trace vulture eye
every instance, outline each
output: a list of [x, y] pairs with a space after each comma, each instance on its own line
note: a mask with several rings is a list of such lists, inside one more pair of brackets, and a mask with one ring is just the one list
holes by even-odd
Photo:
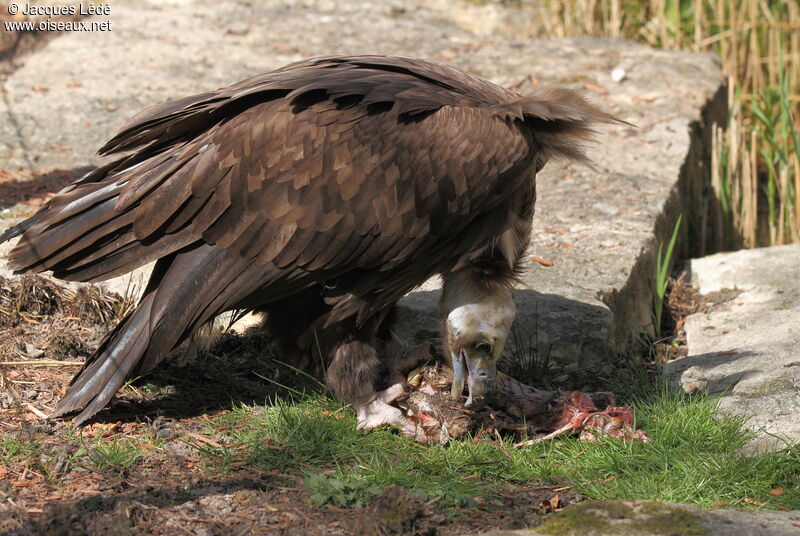
[[492, 352], [492, 345], [487, 341], [482, 341], [478, 343], [477, 342], [476, 349], [479, 351], [484, 353], [491, 354]]

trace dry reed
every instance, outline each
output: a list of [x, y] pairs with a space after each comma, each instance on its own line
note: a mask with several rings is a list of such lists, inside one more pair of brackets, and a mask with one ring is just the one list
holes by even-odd
[[717, 52], [730, 81], [730, 113], [727, 128], [716, 127], [713, 137], [713, 155], [709, 185], [715, 199], [708, 205], [713, 213], [704, 216], [716, 241], [708, 249], [725, 249], [777, 244], [800, 240], [800, 135], [797, 124], [800, 113], [800, 4], [795, 0], [716, 0], [698, 1], [676, 0], [544, 0], [543, 5], [543, 33], [552, 36], [602, 36], [631, 38], [657, 47]]

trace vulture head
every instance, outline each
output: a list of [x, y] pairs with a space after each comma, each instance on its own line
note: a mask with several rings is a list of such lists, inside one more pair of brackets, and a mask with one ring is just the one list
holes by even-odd
[[454, 400], [460, 399], [466, 385], [468, 389], [467, 406], [477, 409], [485, 405], [490, 398], [494, 388], [498, 362], [506, 345], [515, 316], [516, 307], [509, 287], [503, 285], [482, 289], [468, 278], [451, 278], [445, 282], [440, 306], [442, 310], [444, 355], [450, 360], [454, 376], [450, 394]]

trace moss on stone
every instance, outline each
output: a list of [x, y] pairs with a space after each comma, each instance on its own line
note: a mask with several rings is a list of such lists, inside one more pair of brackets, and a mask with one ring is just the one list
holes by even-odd
[[567, 508], [545, 524], [535, 529], [534, 533], [556, 535], [583, 534], [591, 534], [595, 532], [608, 533], [612, 526], [603, 514], [607, 508], [614, 510], [620, 505], [626, 506], [620, 501], [600, 501], [581, 503]]
[[618, 501], [593, 501], [572, 506], [566, 509], [550, 521], [534, 530], [534, 534], [547, 534], [556, 536], [601, 534], [606, 535], [624, 535], [647, 534], [669, 536], [702, 536], [708, 534], [708, 530], [701, 525], [702, 516], [682, 508], [651, 501], [634, 502]]
[[785, 391], [793, 391], [795, 387], [793, 382], [788, 378], [775, 378], [763, 382], [752, 387], [752, 389], [739, 389], [736, 393], [737, 396], [749, 398], [759, 398], [768, 395], [773, 395]]
[[647, 501], [642, 503], [639, 512], [639, 516], [628, 525], [633, 532], [647, 532], [655, 535], [674, 536], [702, 536], [709, 533], [708, 529], [701, 524], [702, 516], [683, 508], [656, 502]]
[[[596, 506], [601, 507], [606, 517], [613, 520], [625, 519], [630, 518], [635, 515], [634, 509], [628, 504], [622, 501], [604, 501], [602, 502], [594, 503]], [[585, 503], [590, 505], [593, 503]]]

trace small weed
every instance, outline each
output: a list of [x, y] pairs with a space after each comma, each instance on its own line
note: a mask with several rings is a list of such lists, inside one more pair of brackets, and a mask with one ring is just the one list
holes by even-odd
[[36, 454], [38, 450], [33, 442], [25, 440], [17, 434], [7, 433], [0, 437], [0, 458], [5, 462], [9, 462], [13, 459], [23, 458], [32, 456]]
[[42, 316], [54, 314], [61, 305], [63, 296], [61, 288], [38, 276], [27, 276], [14, 280], [0, 277], [0, 325], [7, 326], [15, 326], [26, 316]]
[[105, 442], [99, 439], [85, 449], [87, 454], [98, 471], [107, 471], [120, 472], [130, 468], [139, 459], [144, 456], [144, 451], [130, 439], [115, 439]]
[[375, 484], [363, 479], [347, 478], [339, 478], [335, 476], [320, 473], [307, 477], [304, 482], [305, 487], [310, 493], [309, 498], [311, 502], [319, 506], [329, 503], [342, 508], [361, 508], [382, 492], [382, 488]]
[[503, 360], [500, 364], [502, 371], [514, 378], [525, 383], [545, 387], [551, 387], [553, 377], [565, 372], [551, 359], [552, 344], [545, 344], [540, 341], [538, 335], [538, 329], [534, 328], [534, 333], [529, 332], [526, 328], [513, 324], [511, 336], [509, 358]]
[[68, 293], [68, 302], [65, 308], [68, 315], [88, 320], [94, 324], [105, 325], [115, 324], [122, 320], [133, 308], [135, 304], [132, 294], [127, 291], [124, 297], [108, 291], [99, 285], [83, 285], [74, 293]]

